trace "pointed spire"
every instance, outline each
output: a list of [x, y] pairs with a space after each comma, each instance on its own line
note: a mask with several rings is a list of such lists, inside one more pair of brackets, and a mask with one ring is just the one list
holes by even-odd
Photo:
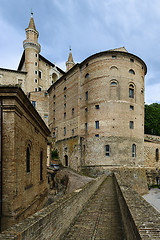
[[36, 31], [35, 25], [33, 17], [33, 12], [31, 8], [31, 16], [29, 24], [29, 27], [28, 28], [34, 29]]
[[75, 64], [73, 60], [72, 52], [71, 51], [71, 47], [68, 49], [70, 50], [68, 60], [66, 63], [66, 69], [67, 71], [71, 69]]

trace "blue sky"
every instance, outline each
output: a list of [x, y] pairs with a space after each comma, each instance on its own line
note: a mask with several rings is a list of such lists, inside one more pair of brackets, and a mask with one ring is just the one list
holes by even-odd
[[33, 10], [35, 23], [36, 27], [39, 32], [39, 42], [41, 45], [41, 54], [49, 60], [56, 63], [57, 65], [65, 70], [65, 61], [67, 60], [69, 52], [69, 46], [71, 45], [73, 57], [75, 62], [80, 62], [89, 56], [95, 53], [124, 46], [127, 50], [143, 59], [147, 65], [148, 71], [145, 82], [145, 102], [148, 104], [155, 102], [160, 103], [160, 46], [159, 42], [160, 36], [160, 0], [106, 0], [17, 0], [0, 0], [0, 67], [7, 68], [16, 69], [23, 51], [23, 41], [26, 37], [25, 33], [25, 29], [28, 25], [30, 18], [31, 7]]

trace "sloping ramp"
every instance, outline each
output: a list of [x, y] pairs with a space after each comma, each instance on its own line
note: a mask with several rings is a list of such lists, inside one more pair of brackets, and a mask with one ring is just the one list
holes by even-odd
[[95, 240], [125, 240], [124, 234], [120, 211], [114, 182], [114, 177], [111, 176], [106, 179], [89, 201], [87, 205], [79, 215], [68, 231], [63, 237], [62, 240], [90, 240], [88, 239]]

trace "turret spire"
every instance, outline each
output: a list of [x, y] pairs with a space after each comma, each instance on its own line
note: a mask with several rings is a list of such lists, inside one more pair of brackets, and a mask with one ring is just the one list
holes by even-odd
[[66, 71], [70, 70], [75, 64], [73, 60], [73, 58], [71, 50], [71, 46], [69, 46], [69, 51], [70, 49], [68, 60], [66, 63]]

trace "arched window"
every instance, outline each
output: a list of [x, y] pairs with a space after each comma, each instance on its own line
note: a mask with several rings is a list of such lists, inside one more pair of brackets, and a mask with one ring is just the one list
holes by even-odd
[[134, 98], [134, 86], [135, 85], [131, 84], [129, 86], [129, 98]]
[[44, 180], [43, 179], [43, 151], [41, 151], [40, 154], [40, 181]]
[[132, 157], [135, 158], [136, 156], [136, 145], [134, 143], [132, 146]]
[[135, 75], [135, 71], [132, 69], [130, 69], [129, 72], [130, 73]]
[[26, 169], [27, 173], [30, 173], [30, 145], [28, 145], [26, 151]]
[[109, 84], [112, 86], [117, 86], [117, 82], [115, 81], [113, 81]]
[[157, 147], [156, 152], [156, 160], [158, 163], [159, 159], [159, 149]]
[[89, 77], [89, 73], [88, 72], [85, 76], [85, 78], [88, 78]]

